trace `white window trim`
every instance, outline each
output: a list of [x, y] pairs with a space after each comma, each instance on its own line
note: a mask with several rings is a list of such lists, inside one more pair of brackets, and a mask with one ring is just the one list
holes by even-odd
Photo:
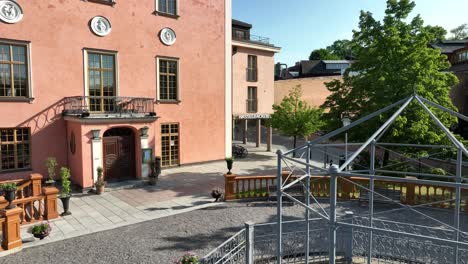
[[[12, 45], [19, 45], [26, 46], [26, 53], [28, 77], [28, 94], [27, 99], [34, 99], [33, 89], [32, 66], [32, 46], [31, 42], [26, 41], [10, 40], [4, 39], [0, 39], [0, 43], [2, 43]], [[32, 102], [31, 100], [30, 103]]]
[[[173, 15], [165, 12], [160, 11], [159, 8], [159, 1], [161, 0], [155, 0], [155, 10], [158, 12], [170, 15]], [[175, 16], [179, 16], [179, 0], [176, 0], [176, 12]]]
[[83, 54], [84, 84], [84, 96], [89, 96], [88, 81], [88, 53], [97, 53], [104, 54], [113, 55], [115, 59], [115, 86], [116, 92], [115, 96], [119, 96], [120, 92], [119, 85], [119, 61], [118, 52], [114, 51], [110, 51], [95, 49], [85, 48], [87, 49], [83, 49]]
[[161, 100], [160, 97], [160, 76], [159, 71], [160, 59], [174, 61], [178, 62], [177, 63], [177, 99], [173, 102], [177, 102], [177, 103], [181, 102], [181, 77], [180, 79], [181, 73], [180, 60], [179, 58], [162, 56], [157, 56], [156, 59], [156, 88], [157, 86], [156, 93], [156, 98], [158, 103], [161, 102], [172, 102], [172, 100]]

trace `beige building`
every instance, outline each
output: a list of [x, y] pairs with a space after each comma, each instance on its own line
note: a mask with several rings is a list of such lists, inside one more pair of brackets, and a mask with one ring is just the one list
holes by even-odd
[[325, 83], [330, 82], [337, 79], [342, 81], [342, 76], [338, 75], [338, 76], [313, 77], [282, 80], [275, 81], [274, 87], [274, 103], [277, 104], [281, 103], [282, 99], [287, 96], [290, 90], [295, 86], [300, 85], [302, 89], [303, 93], [302, 99], [306, 101], [312, 106], [318, 107], [323, 104], [325, 100], [330, 94], [325, 85]]
[[[233, 103], [232, 107], [233, 119], [233, 137], [236, 138], [236, 131], [242, 131], [243, 142], [247, 143], [247, 131], [250, 124], [255, 123], [256, 131], [256, 144], [259, 148], [261, 141], [261, 132], [262, 120], [268, 119], [272, 112], [272, 106], [274, 102], [274, 55], [281, 50], [269, 42], [268, 38], [251, 35], [250, 32], [252, 25], [236, 20], [232, 20], [232, 89]], [[268, 129], [267, 150], [271, 151], [271, 129]]]

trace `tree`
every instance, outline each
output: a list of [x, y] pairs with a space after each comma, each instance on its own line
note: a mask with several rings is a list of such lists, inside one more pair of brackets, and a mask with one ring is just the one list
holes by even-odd
[[[343, 113], [347, 113], [355, 120], [415, 93], [446, 107], [455, 110], [449, 95], [450, 88], [459, 81], [452, 73], [444, 72], [450, 65], [445, 55], [441, 55], [440, 50], [430, 48], [428, 44], [442, 38], [445, 33], [440, 27], [424, 26], [423, 21], [419, 15], [407, 23], [407, 17], [415, 6], [414, 2], [407, 0], [388, 0], [384, 18], [382, 22], [375, 20], [371, 13], [361, 11], [358, 31], [353, 32], [352, 46], [359, 60], [352, 64], [343, 77], [343, 81], [337, 80], [327, 83], [327, 88], [331, 93], [322, 106], [323, 109], [328, 109], [325, 118], [329, 130], [341, 127], [340, 117]], [[439, 144], [448, 143], [447, 139], [420, 106], [413, 102], [397, 119], [381, 139], [381, 141], [396, 142]], [[352, 140], [365, 140], [383, 124], [391, 115], [391, 111], [370, 120], [360, 127], [359, 131], [351, 130], [349, 135]], [[436, 112], [438, 117], [447, 127], [457, 121], [448, 114]]]
[[[319, 130], [323, 124], [321, 118], [322, 111], [320, 109], [309, 106], [306, 101], [301, 100], [302, 92], [300, 85], [298, 85], [291, 89], [288, 96], [284, 97], [280, 104], [274, 104], [273, 107], [274, 113], [271, 115], [270, 124], [273, 128], [278, 129], [283, 135], [292, 137], [294, 138], [293, 147], [296, 148], [297, 141], [297, 137], [306, 137]], [[294, 152], [292, 156], [296, 156]]]
[[465, 23], [451, 30], [450, 31], [450, 32], [452, 35], [451, 39], [454, 40], [460, 40], [468, 38], [468, 24]]
[[353, 57], [353, 53], [351, 43], [349, 40], [345, 39], [341, 40], [338, 40], [334, 41], [332, 45], [328, 46], [327, 47], [326, 49], [332, 53], [332, 54], [337, 56], [340, 59], [352, 59]]
[[331, 53], [329, 50], [325, 49], [321, 48], [323, 49], [317, 49], [312, 51], [310, 55], [309, 60], [334, 60], [341, 59], [336, 55]]

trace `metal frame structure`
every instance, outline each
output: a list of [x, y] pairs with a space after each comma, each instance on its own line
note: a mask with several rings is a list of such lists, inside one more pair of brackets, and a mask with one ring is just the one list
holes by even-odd
[[[374, 232], [386, 232], [386, 234], [402, 234], [401, 231], [374, 226], [374, 200], [377, 195], [403, 207], [395, 210], [407, 209], [417, 214], [428, 218], [449, 229], [454, 234], [451, 238], [428, 235], [419, 233], [402, 232], [409, 237], [438, 242], [446, 244], [453, 248], [453, 263], [459, 264], [459, 247], [468, 248], [468, 240], [460, 241], [460, 234], [468, 239], [468, 233], [460, 230], [460, 220], [461, 198], [462, 189], [468, 189], [468, 183], [462, 177], [463, 154], [468, 157], [468, 150], [443, 124], [426, 105], [448, 113], [468, 122], [467, 117], [430, 101], [415, 94], [390, 105], [359, 119], [344, 127], [340, 128], [297, 148], [283, 152], [279, 150], [277, 154], [277, 198], [276, 263], [281, 264], [283, 260], [283, 197], [293, 201], [305, 209], [304, 221], [306, 230], [304, 239], [305, 249], [304, 255], [305, 263], [309, 263], [310, 219], [312, 214], [328, 221], [329, 237], [329, 263], [334, 264], [336, 259], [337, 229], [341, 227], [356, 228], [367, 231], [368, 238], [367, 251], [367, 263], [372, 263], [373, 253], [373, 238]], [[396, 178], [384, 174], [407, 173], [399, 171], [380, 170], [376, 169], [376, 148], [378, 146], [441, 148], [452, 147], [457, 150], [456, 171], [455, 176], [444, 176], [427, 173], [411, 173], [415, 176], [422, 176], [426, 179], [404, 178]], [[409, 183], [429, 184], [450, 187], [455, 189], [453, 224], [447, 224], [418, 210], [422, 205], [410, 206], [391, 199], [375, 191], [375, 180], [382, 180]], [[450, 140], [454, 146], [403, 144], [379, 142], [380, 139], [396, 119], [407, 107], [412, 102], [417, 102]], [[343, 144], [328, 144], [322, 143], [327, 140], [351, 129], [395, 107], [399, 107], [384, 124], [380, 127], [363, 143], [351, 143], [346, 145], [353, 145], [359, 147], [340, 165], [331, 165], [328, 170], [311, 164], [311, 154], [316, 147], [343, 146]], [[338, 178], [365, 189], [369, 192], [369, 211], [367, 224], [355, 224], [337, 219], [337, 182]], [[330, 181], [330, 199], [328, 213], [310, 191], [312, 171], [314, 175], [328, 176]], [[345, 170], [362, 152], [365, 148], [370, 150], [370, 162], [368, 170]], [[305, 189], [305, 202], [300, 201], [288, 193], [288, 189], [296, 184], [303, 184]], [[361, 177], [369, 179], [369, 187], [362, 186], [348, 179], [351, 177]], [[283, 163], [291, 172], [287, 179], [283, 179]], [[302, 151], [302, 157], [294, 158], [287, 156], [298, 151]], [[292, 178], [292, 173], [296, 170], [300, 170], [302, 175]], [[437, 181], [442, 177], [453, 181]], [[316, 203], [316, 207], [311, 207], [311, 199]]]

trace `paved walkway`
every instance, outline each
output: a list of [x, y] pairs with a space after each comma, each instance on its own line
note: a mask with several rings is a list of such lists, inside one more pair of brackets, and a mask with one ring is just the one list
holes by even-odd
[[[28, 232], [29, 226], [22, 226], [21, 231], [24, 242], [23, 247], [26, 248], [101, 231], [186, 212], [215, 205], [209, 193], [214, 188], [224, 188], [224, 179], [223, 175], [226, 171], [225, 161], [219, 161], [202, 164], [185, 166], [163, 170], [157, 186], [142, 185], [141, 187], [109, 191], [101, 195], [89, 194], [75, 194], [70, 201], [70, 210], [73, 214], [51, 221], [52, 230], [51, 235], [43, 240], [35, 240]], [[275, 154], [266, 152], [250, 153], [248, 158], [235, 161], [233, 172], [242, 175], [272, 175], [275, 170]], [[59, 200], [59, 212], [62, 212], [61, 204]]]

